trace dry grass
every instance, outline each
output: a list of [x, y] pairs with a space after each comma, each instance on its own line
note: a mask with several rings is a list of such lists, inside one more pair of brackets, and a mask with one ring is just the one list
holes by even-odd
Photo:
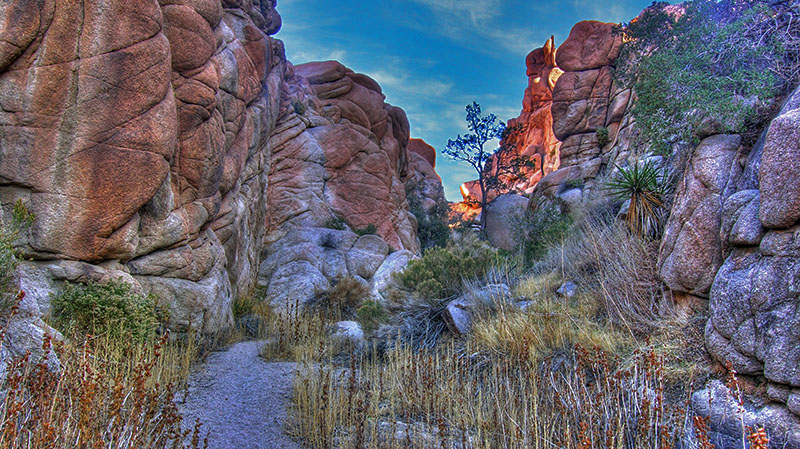
[[[192, 433], [182, 428], [182, 418], [173, 399], [176, 393], [185, 388], [191, 364], [198, 352], [192, 336], [182, 341], [169, 341], [167, 333], [160, 340], [134, 343], [106, 338], [73, 339], [53, 346], [47, 337], [42, 346], [45, 356], [40, 360], [32, 360], [27, 356], [10, 362], [4, 389], [6, 393], [0, 402], [0, 447], [51, 448], [166, 448], [201, 447], [199, 422]], [[52, 350], [59, 356], [60, 367], [56, 371], [48, 367], [47, 356]]]
[[609, 321], [620, 326], [633, 335], [644, 336], [657, 328], [663, 317], [673, 316], [670, 305], [661, 300], [662, 295], [657, 263], [658, 243], [635, 235], [623, 225], [614, 221], [610, 222], [586, 216], [573, 235], [561, 244], [552, 248], [545, 259], [534, 267], [534, 272], [539, 274], [558, 273], [564, 279], [572, 280], [587, 293], [595, 297]]
[[652, 351], [637, 351], [633, 366], [623, 370], [603, 351], [577, 348], [572, 361], [545, 359], [535, 364], [528, 358], [499, 357], [487, 359], [470, 344], [463, 350], [453, 343], [435, 353], [400, 347], [386, 354], [383, 358], [364, 356], [354, 358], [349, 369], [338, 368], [332, 364], [303, 363], [295, 382], [292, 432], [314, 448], [565, 448], [572, 449], [618, 447], [673, 448], [682, 434], [687, 418], [684, 409], [668, 406], [663, 400], [663, 380], [660, 374], [662, 363]]

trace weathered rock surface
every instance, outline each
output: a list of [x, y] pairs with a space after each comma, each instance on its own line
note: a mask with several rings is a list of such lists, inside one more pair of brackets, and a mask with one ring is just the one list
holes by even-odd
[[738, 163], [737, 156], [741, 138], [735, 135], [716, 135], [703, 140], [695, 150], [675, 194], [675, 198], [670, 217], [666, 225], [660, 251], [661, 276], [672, 290], [691, 293], [697, 296], [707, 297], [716, 273], [723, 261], [722, 244], [720, 238], [723, 204], [732, 193], [733, 181]]
[[709, 436], [715, 447], [727, 448], [731, 447], [742, 447], [742, 436], [746, 428], [757, 429], [761, 427], [767, 428], [770, 446], [782, 447], [795, 449], [800, 447], [800, 418], [794, 416], [785, 408], [774, 404], [754, 403], [746, 399], [740, 408], [739, 398], [720, 381], [715, 380], [705, 389], [694, 393], [691, 400], [692, 410], [698, 415], [709, 419]]
[[[428, 154], [408, 156], [409, 124], [403, 110], [386, 104], [378, 83], [333, 61], [294, 67], [285, 59], [283, 43], [271, 37], [282, 25], [273, 0], [131, 1], [98, 3], [42, 1], [17, 1], [0, 8], [0, 96], [0, 209], [8, 210], [21, 199], [38, 218], [23, 245], [30, 298], [46, 311], [50, 294], [64, 282], [123, 278], [141, 292], [159, 294], [171, 307], [172, 326], [178, 330], [190, 327], [211, 333], [232, 326], [231, 298], [252, 292], [258, 281], [282, 307], [329, 285], [337, 277], [351, 274], [368, 280], [381, 267], [390, 249], [419, 251], [415, 220], [408, 211], [405, 180], [412, 176], [420, 179], [431, 199], [442, 186]], [[330, 251], [318, 240], [329, 233], [313, 231], [335, 216], [343, 217], [352, 230], [375, 224], [378, 235], [359, 240], [352, 232], [342, 238], [348, 251]], [[294, 255], [274, 266], [275, 252], [274, 246]], [[306, 241], [275, 244], [294, 232], [300, 232]]]
[[[175, 327], [195, 326], [210, 332], [231, 325], [230, 297], [254, 286], [264, 211], [268, 136], [277, 118], [277, 99], [286, 64], [281, 43], [269, 37], [281, 26], [273, 3], [267, 0], [222, 6], [219, 1], [158, 3], [138, 0], [100, 4], [73, 2], [15, 2], [10, 8], [27, 8], [23, 14], [37, 26], [21, 27], [13, 20], [0, 20], [0, 33], [25, 46], [4, 56], [0, 71], [0, 120], [7, 125], [0, 137], [0, 199], [5, 207], [21, 198], [38, 217], [25, 247], [26, 258], [86, 261], [105, 272], [106, 261], [118, 261], [115, 269], [132, 275], [143, 290], [164, 294], [171, 303]], [[4, 17], [16, 16], [13, 10], [4, 9]]]
[[528, 198], [517, 194], [506, 194], [498, 197], [487, 206], [484, 212], [486, 225], [485, 232], [490, 244], [494, 247], [509, 250], [514, 249], [518, 244], [517, 237], [515, 233], [516, 227], [520, 225], [522, 217], [527, 207], [528, 202]]
[[592, 21], [581, 21], [572, 28], [568, 37], [559, 48], [556, 58], [557, 65], [563, 70], [569, 72], [574, 72], [595, 69], [614, 64], [620, 53], [622, 42], [621, 36], [613, 34], [615, 24]]
[[[728, 193], [723, 206], [716, 209], [722, 220], [717, 229], [722, 246], [722, 265], [718, 270], [712, 265], [708, 267], [715, 275], [710, 291], [709, 311], [710, 315], [705, 332], [707, 348], [713, 357], [723, 363], [730, 362], [734, 369], [742, 373], [765, 377], [769, 383], [768, 394], [771, 400], [786, 405], [769, 412], [778, 417], [771, 421], [775, 432], [785, 432], [789, 447], [800, 447], [800, 423], [780, 414], [797, 413], [796, 397], [793, 392], [800, 388], [800, 243], [800, 227], [793, 215], [793, 203], [797, 200], [796, 183], [788, 183], [786, 176], [792, 176], [793, 165], [790, 160], [797, 159], [796, 136], [790, 123], [799, 106], [800, 90], [796, 90], [759, 141], [747, 155], [736, 156], [738, 160], [746, 161], [744, 168], [735, 162], [727, 171], [724, 164], [718, 168], [717, 179], [729, 177], [735, 182], [735, 193]], [[786, 165], [775, 165], [778, 161], [786, 161]], [[705, 243], [705, 238], [697, 243]]]
[[478, 309], [484, 307], [489, 307], [500, 302], [512, 302], [513, 296], [508, 286], [504, 284], [489, 284], [479, 288], [470, 290], [463, 295], [449, 302], [443, 312], [443, 318], [450, 332], [456, 335], [466, 335], [471, 331], [473, 322], [474, 315]]

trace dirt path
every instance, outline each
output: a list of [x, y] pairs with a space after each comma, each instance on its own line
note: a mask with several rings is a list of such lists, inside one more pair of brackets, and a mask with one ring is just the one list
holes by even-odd
[[180, 406], [188, 426], [193, 424], [196, 418], [201, 419], [203, 432], [209, 432], [209, 449], [302, 449], [300, 445], [284, 434], [284, 423], [291, 392], [295, 363], [268, 363], [257, 355], [264, 341], [248, 341], [235, 344], [225, 350], [210, 354], [205, 363], [196, 368], [190, 378], [189, 385], [188, 401]]

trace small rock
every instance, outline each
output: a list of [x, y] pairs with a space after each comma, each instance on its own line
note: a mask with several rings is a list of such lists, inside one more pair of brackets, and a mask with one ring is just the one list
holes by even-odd
[[447, 306], [443, 314], [443, 317], [446, 324], [451, 332], [456, 335], [467, 335], [471, 329], [472, 323], [472, 314], [470, 310], [474, 303], [462, 297], [450, 302]]
[[360, 323], [353, 321], [341, 321], [332, 325], [329, 332], [332, 340], [345, 346], [358, 348], [362, 346], [364, 341], [364, 333]]
[[558, 288], [556, 292], [559, 296], [567, 298], [571, 298], [575, 296], [577, 290], [577, 286], [574, 282], [570, 281], [566, 281]]

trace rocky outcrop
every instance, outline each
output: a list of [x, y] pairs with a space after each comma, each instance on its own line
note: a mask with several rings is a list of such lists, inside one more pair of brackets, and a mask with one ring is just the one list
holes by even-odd
[[[441, 187], [440, 179], [426, 159], [408, 151], [409, 125], [403, 109], [386, 104], [379, 85], [369, 77], [355, 73], [334, 60], [289, 67], [287, 81], [283, 87], [280, 116], [269, 142], [272, 152], [267, 203], [267, 228], [258, 283], [267, 288], [267, 299], [280, 308], [296, 302], [302, 304], [317, 294], [330, 288], [340, 277], [353, 276], [369, 283], [391, 249], [419, 253], [415, 217], [409, 212], [405, 181], [411, 176], [420, 179], [421, 186], [433, 192]], [[372, 225], [377, 235], [358, 236], [354, 231], [362, 232]]]
[[[30, 299], [46, 310], [50, 294], [63, 282], [123, 278], [142, 292], [156, 294], [171, 306], [172, 327], [213, 332], [232, 326], [231, 298], [252, 292], [258, 281], [267, 287], [275, 273], [268, 273], [261, 261], [275, 253], [282, 238], [321, 226], [334, 217], [342, 217], [353, 230], [375, 225], [378, 236], [354, 240], [337, 271], [366, 277], [376, 270], [391, 249], [417, 252], [416, 222], [408, 210], [404, 182], [410, 173], [425, 180], [427, 191], [435, 191], [438, 177], [426, 160], [408, 154], [409, 125], [403, 110], [386, 104], [378, 83], [333, 61], [294, 67], [285, 60], [283, 43], [271, 37], [282, 25], [273, 0], [141, 0], [95, 3], [14, 0], [0, 10], [0, 120], [0, 202], [5, 210], [21, 199], [38, 218], [23, 243]], [[299, 259], [287, 261], [277, 276], [288, 293], [300, 288], [285, 279], [324, 286], [331, 279], [306, 274], [313, 271]], [[383, 241], [364, 250], [358, 246], [362, 239]], [[375, 245], [383, 248], [370, 259]], [[353, 257], [371, 255], [356, 263]]]
[[289, 80], [285, 89], [281, 116], [270, 142], [273, 152], [268, 203], [269, 216], [268, 241], [273, 243], [295, 227], [320, 226], [335, 216], [342, 217], [353, 230], [373, 225], [384, 240], [395, 249], [419, 250], [413, 216], [408, 213], [403, 178], [408, 173], [408, 154], [409, 126], [404, 111], [384, 103], [384, 97], [377, 83], [364, 75], [353, 73], [337, 61], [305, 64], [294, 68], [295, 74]]
[[[556, 66], [556, 52], [554, 39], [552, 36], [542, 48], [534, 49], [526, 58], [526, 73], [528, 77], [528, 85], [524, 92], [522, 112], [519, 117], [510, 119], [507, 124], [508, 134], [500, 143], [501, 149], [486, 162], [487, 173], [497, 173], [499, 167], [510, 167], [516, 159], [529, 161], [531, 166], [521, 167], [521, 179], [506, 179], [508, 185], [490, 193], [490, 202], [499, 195], [514, 191], [521, 193], [529, 193], [544, 176], [559, 168], [559, 150], [561, 143], [554, 135], [551, 108], [553, 102], [552, 91], [557, 81], [563, 72]], [[461, 186], [461, 192], [466, 203], [480, 203], [481, 198], [480, 188], [477, 181], [468, 181]]]
[[408, 173], [404, 180], [407, 194], [411, 196], [408, 201], [417, 201], [422, 213], [429, 213], [435, 208], [447, 204], [440, 176], [435, 170], [436, 150], [421, 139], [410, 139], [408, 147]]
[[800, 414], [796, 399], [800, 390], [800, 244], [800, 216], [793, 216], [794, 205], [797, 201], [796, 184], [800, 171], [792, 161], [797, 159], [797, 131], [800, 127], [800, 88], [794, 92], [758, 142], [749, 153], [738, 158], [745, 163], [743, 169], [735, 163], [732, 170], [720, 168], [720, 176], [733, 176], [736, 193], [727, 196], [720, 210], [722, 218], [718, 231], [724, 250], [724, 260], [711, 285], [709, 302], [710, 316], [706, 328], [706, 343], [711, 355], [721, 362], [729, 362], [740, 373], [762, 376], [769, 382], [772, 400], [784, 404], [796, 414]]
[[[159, 294], [172, 305], [174, 325], [212, 331], [231, 325], [230, 297], [254, 286], [265, 207], [266, 167], [270, 158], [267, 138], [278, 116], [278, 93], [285, 67], [282, 42], [269, 38], [281, 25], [272, 0], [221, 3], [217, 1], [135, 1], [98, 4], [74, 2], [13, 2], [3, 11], [5, 17], [25, 16], [32, 26], [23, 28], [14, 20], [2, 20], [4, 42], [17, 42], [3, 53], [0, 77], [0, 118], [6, 125], [0, 136], [0, 195], [4, 207], [21, 198], [38, 217], [24, 247], [25, 256], [57, 268], [66, 260], [92, 265], [84, 271], [119, 271], [131, 276], [143, 290]], [[60, 269], [46, 269], [48, 276], [57, 281], [65, 280]]]
[[621, 36], [613, 31], [615, 24], [585, 21], [575, 25], [566, 40], [558, 49], [555, 55], [555, 61], [558, 68], [564, 71], [553, 87], [551, 112], [553, 137], [561, 142], [558, 165], [536, 185], [532, 200], [541, 195], [552, 197], [556, 195], [563, 182], [570, 179], [585, 181], [590, 188], [593, 180], [603, 169], [625, 159], [635, 130], [629, 113], [633, 100], [631, 89], [623, 89], [614, 79], [615, 66], [622, 44]]
[[666, 225], [660, 251], [661, 276], [670, 289], [707, 298], [716, 273], [723, 261], [722, 243], [720, 233], [724, 204], [735, 188], [733, 180], [741, 170], [737, 163], [741, 140], [738, 135], [716, 135], [704, 139], [693, 152], [678, 186], [669, 219]]

